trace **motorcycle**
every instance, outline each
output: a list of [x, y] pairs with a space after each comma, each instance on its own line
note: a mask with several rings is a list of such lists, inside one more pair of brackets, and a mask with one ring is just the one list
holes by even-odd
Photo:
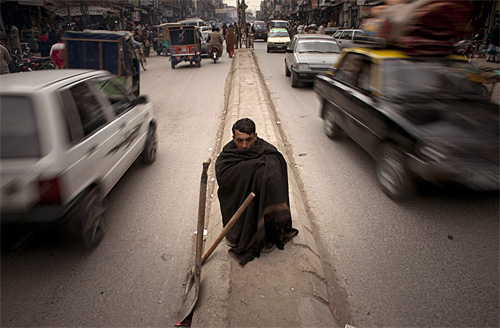
[[216, 47], [212, 47], [211, 58], [213, 59], [214, 63], [216, 63], [218, 59], [218, 49]]
[[17, 72], [24, 72], [41, 70], [50, 69], [55, 69], [57, 68], [55, 64], [50, 57], [36, 57], [31, 53], [29, 48], [27, 48], [20, 57], [16, 50], [12, 56], [12, 60], [9, 64], [9, 69], [12, 73]]
[[20, 56], [16, 50], [14, 50], [12, 55], [11, 56], [12, 60], [9, 64], [9, 69], [11, 73], [32, 71], [31, 70], [29, 66], [29, 58], [24, 56], [24, 54]]
[[467, 58], [469, 62], [480, 52], [480, 45], [479, 35], [476, 34], [472, 40], [469, 39], [461, 40], [455, 44], [454, 43], [453, 52], [459, 55], [463, 56]]
[[39, 70], [56, 69], [57, 69], [56, 65], [55, 64], [52, 60], [50, 56], [48, 57], [30, 57], [29, 59], [29, 63], [31, 70], [35, 71]]

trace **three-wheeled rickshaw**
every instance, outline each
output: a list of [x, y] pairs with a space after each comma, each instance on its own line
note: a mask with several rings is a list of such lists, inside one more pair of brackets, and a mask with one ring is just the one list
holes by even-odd
[[157, 54], [162, 56], [166, 56], [170, 54], [170, 43], [168, 30], [167, 28], [168, 26], [177, 25], [177, 23], [164, 23], [159, 25], [153, 26], [153, 47]]
[[133, 36], [130, 32], [122, 31], [85, 30], [83, 31], [68, 31], [64, 33], [63, 40], [65, 43], [65, 56], [66, 68], [80, 68], [106, 70], [117, 76], [124, 85], [129, 94], [133, 94], [139, 96], [140, 91], [139, 68], [139, 61], [134, 50], [133, 40]]
[[201, 67], [201, 34], [196, 26], [184, 26], [180, 24], [172, 24], [165, 27], [167, 31], [170, 45], [170, 54], [171, 52], [170, 60], [172, 69], [174, 69], [177, 64], [184, 61], [189, 62], [192, 66], [194, 63], [197, 67]]

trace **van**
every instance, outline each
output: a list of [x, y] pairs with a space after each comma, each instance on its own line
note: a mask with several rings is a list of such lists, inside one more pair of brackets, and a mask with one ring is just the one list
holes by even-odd
[[187, 26], [197, 26], [195, 27], [205, 26], [207, 25], [202, 19], [198, 18], [189, 18], [184, 20], [178, 21], [179, 24]]
[[288, 30], [290, 26], [289, 22], [288, 21], [280, 20], [271, 20], [269, 26], [269, 30], [273, 29], [274, 28], [283, 28]]
[[261, 39], [267, 42], [268, 35], [267, 30], [266, 23], [263, 21], [254, 21], [252, 25], [253, 34], [254, 40], [259, 39]]

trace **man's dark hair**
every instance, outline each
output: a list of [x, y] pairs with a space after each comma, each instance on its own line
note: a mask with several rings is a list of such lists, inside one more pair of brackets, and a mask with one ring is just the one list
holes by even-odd
[[250, 134], [255, 133], [256, 129], [255, 124], [251, 119], [247, 118], [242, 118], [234, 123], [232, 130], [233, 135], [235, 134], [235, 130], [237, 130], [243, 133]]

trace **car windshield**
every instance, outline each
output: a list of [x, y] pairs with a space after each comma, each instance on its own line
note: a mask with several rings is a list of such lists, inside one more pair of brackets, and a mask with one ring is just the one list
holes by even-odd
[[330, 53], [340, 53], [341, 51], [337, 43], [330, 41], [323, 41], [315, 40], [313, 41], [303, 41], [298, 43], [297, 46], [296, 51], [299, 52], [309, 52]]
[[482, 85], [479, 75], [480, 73], [469, 63], [457, 60], [425, 60], [403, 59], [384, 60], [384, 89], [383, 93], [387, 96], [400, 97], [406, 97], [410, 96], [423, 97], [429, 96], [435, 99], [440, 98], [458, 97], [483, 96]]
[[266, 25], [264, 24], [254, 24], [254, 29], [259, 30], [264, 30], [266, 29]]
[[278, 28], [287, 28], [287, 24], [288, 26], [287, 22], [273, 22], [273, 27]]
[[0, 101], [1, 105], [0, 110], [0, 155], [2, 159], [15, 158], [40, 157], [40, 149], [37, 126], [32, 101], [28, 97], [18, 96], [1, 96]]
[[275, 31], [271, 31], [269, 37], [288, 37], [288, 32], [286, 31], [279, 31], [273, 30]]

